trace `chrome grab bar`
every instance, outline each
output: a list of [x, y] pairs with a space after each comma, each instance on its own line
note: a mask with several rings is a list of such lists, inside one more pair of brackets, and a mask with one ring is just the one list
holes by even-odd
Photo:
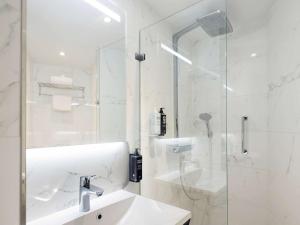
[[243, 116], [242, 119], [242, 125], [241, 138], [241, 142], [242, 154], [248, 154], [248, 151], [246, 147], [246, 141], [247, 127], [246, 122], [248, 121], [248, 117], [247, 116]]

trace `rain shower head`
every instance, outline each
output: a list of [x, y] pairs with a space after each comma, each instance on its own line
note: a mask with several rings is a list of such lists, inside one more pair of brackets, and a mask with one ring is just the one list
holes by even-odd
[[207, 113], [201, 113], [199, 116], [200, 119], [206, 121], [207, 122], [212, 118], [211, 114]]
[[181, 37], [187, 33], [199, 27], [201, 27], [210, 37], [214, 37], [233, 32], [233, 28], [230, 22], [227, 17], [226, 13], [221, 10], [217, 10], [204, 16], [200, 18], [196, 19], [196, 21], [190, 25], [186, 27], [174, 34], [173, 35], [172, 40], [173, 38], [173, 46], [176, 51], [178, 47], [178, 42]]
[[209, 36], [214, 37], [225, 34], [234, 32], [232, 26], [230, 22], [227, 18], [226, 13], [220, 10], [217, 10], [199, 19], [197, 19], [197, 21], [202, 28]]

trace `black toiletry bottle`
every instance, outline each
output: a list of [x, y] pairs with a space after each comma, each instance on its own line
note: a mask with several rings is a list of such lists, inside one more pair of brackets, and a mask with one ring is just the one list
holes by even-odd
[[129, 180], [133, 182], [140, 182], [142, 179], [142, 155], [140, 155], [138, 149], [135, 149], [135, 153], [129, 155]]
[[160, 124], [160, 135], [158, 136], [164, 136], [166, 133], [166, 125], [167, 127], [166, 120], [166, 115], [163, 111], [164, 108], [160, 108], [160, 112], [159, 110], [160, 116], [160, 121], [161, 119]]

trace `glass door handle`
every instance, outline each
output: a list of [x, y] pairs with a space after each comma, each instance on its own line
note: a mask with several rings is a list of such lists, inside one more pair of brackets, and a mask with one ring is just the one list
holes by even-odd
[[242, 119], [242, 123], [241, 138], [241, 144], [242, 154], [248, 154], [248, 151], [246, 145], [246, 141], [247, 137], [246, 139], [247, 131], [247, 124], [248, 118], [247, 116], [243, 116]]

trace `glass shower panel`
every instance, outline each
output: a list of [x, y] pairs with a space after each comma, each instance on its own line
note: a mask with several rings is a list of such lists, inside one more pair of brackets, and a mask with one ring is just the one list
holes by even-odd
[[[144, 160], [144, 175], [141, 185], [141, 194], [148, 197], [191, 211], [192, 215], [191, 225], [227, 225], [227, 198], [226, 159], [226, 92], [229, 87], [226, 86], [226, 34], [233, 31], [230, 22], [226, 20], [225, 2], [203, 1], [140, 31], [140, 52], [146, 54], [146, 60], [141, 63], [141, 147]], [[161, 107], [166, 115], [167, 126], [166, 135], [160, 135], [157, 119]]]
[[[228, 85], [231, 89], [228, 93], [227, 99], [228, 107], [228, 136], [227, 140], [228, 150], [228, 225], [300, 225], [299, 203], [300, 195], [300, 159], [299, 148], [300, 138], [299, 134], [300, 98], [300, 59], [299, 55], [300, 49], [300, 16], [299, 12], [300, 1], [290, 0], [276, 0], [260, 1], [260, 4], [255, 4], [253, 0], [236, 1], [228, 0], [228, 16], [236, 26], [234, 32], [228, 36]], [[245, 126], [242, 126], [241, 119], [246, 117]], [[242, 148], [243, 143], [248, 154], [243, 153]], [[244, 133], [244, 140], [240, 137]]]

